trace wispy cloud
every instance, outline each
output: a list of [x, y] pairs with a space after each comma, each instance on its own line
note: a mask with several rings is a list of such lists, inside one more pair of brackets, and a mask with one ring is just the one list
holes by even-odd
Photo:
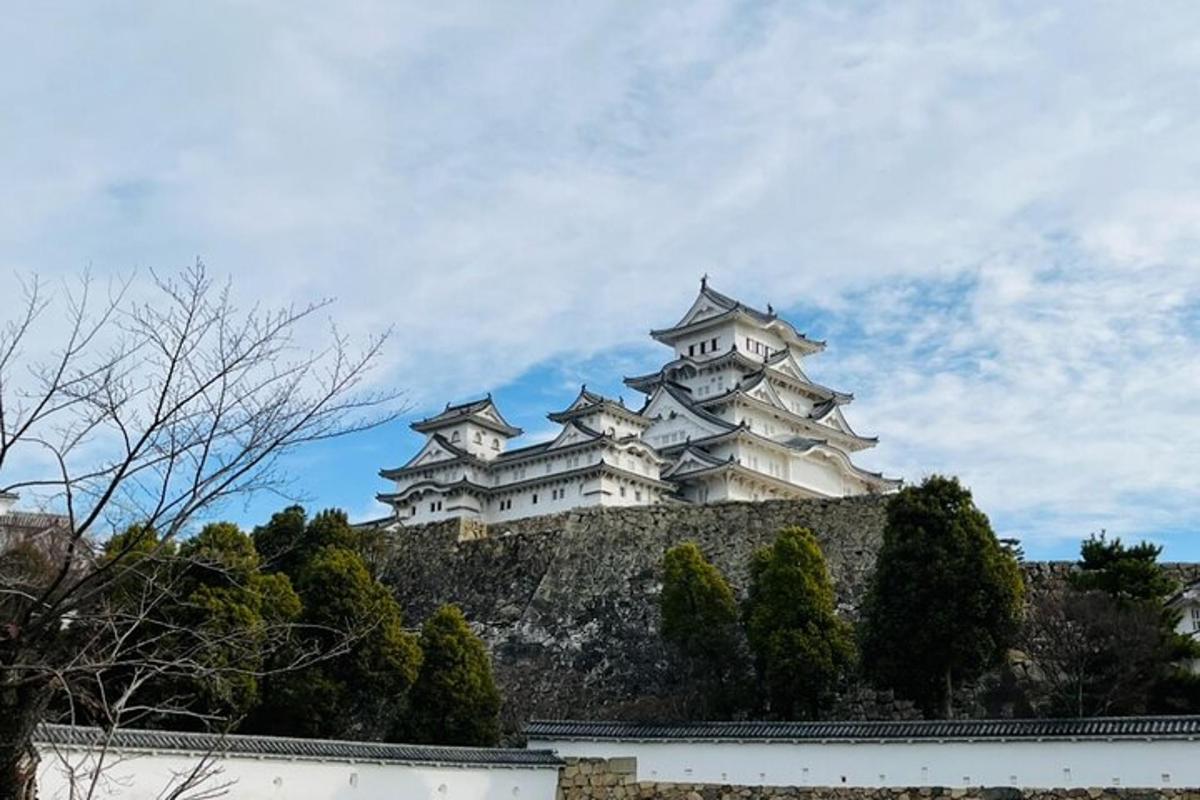
[[[336, 294], [338, 320], [352, 332], [397, 326], [384, 380], [406, 387], [424, 404], [511, 384], [532, 404], [585, 376], [554, 364], [649, 364], [644, 331], [679, 314], [700, 273], [709, 272], [723, 289], [803, 315], [795, 321], [833, 343], [813, 372], [859, 394], [851, 422], [883, 439], [874, 463], [913, 478], [933, 469], [964, 473], [1005, 526], [1041, 537], [1079, 535], [1096, 526], [1170, 533], [1172, 546], [1200, 555], [1178, 532], [1197, 526], [1195, 473], [1200, 219], [1200, 52], [1194, 3], [1048, 7], [1043, 4], [750, 4], [710, 0], [701, 3], [524, 5], [362, 3], [333, 10], [315, 6], [96, 6], [60, 11], [44, 4], [11, 11], [0, 33], [0, 168], [8, 201], [0, 204], [0, 271], [71, 272], [91, 263], [100, 271], [185, 264], [197, 255], [232, 275], [244, 296], [282, 301]], [[345, 467], [313, 474], [313, 488], [355, 508], [372, 486], [373, 463], [347, 481]]]

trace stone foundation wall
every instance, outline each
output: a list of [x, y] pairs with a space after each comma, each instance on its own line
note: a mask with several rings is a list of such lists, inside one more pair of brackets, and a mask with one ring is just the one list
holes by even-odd
[[636, 763], [634, 759], [567, 759], [566, 766], [561, 770], [557, 800], [922, 800], [926, 798], [951, 798], [961, 800], [1200, 800], [1200, 788], [1166, 788], [1142, 789], [1127, 787], [1028, 789], [1009, 787], [919, 787], [897, 788], [734, 786], [728, 785], [639, 782], [636, 778]]
[[746, 585], [750, 553], [772, 541], [780, 528], [792, 525], [810, 527], [822, 542], [843, 613], [854, 614], [881, 539], [887, 498], [871, 496], [846, 499], [623, 508], [592, 508], [492, 525], [484, 534], [464, 531], [450, 521], [398, 530], [384, 579], [394, 591], [410, 624], [417, 624], [444, 602], [457, 602], [492, 649], [497, 676], [506, 697], [505, 722], [511, 730], [530, 717], [677, 717], [673, 707], [674, 684], [660, 636], [657, 599], [661, 586], [661, 560], [666, 549], [684, 540], [694, 540], [740, 590]]
[[[882, 538], [887, 497], [869, 496], [843, 499], [621, 508], [592, 508], [486, 526], [456, 519], [397, 530], [384, 578], [399, 599], [410, 625], [420, 624], [440, 603], [458, 603], [492, 650], [497, 677], [506, 698], [504, 727], [515, 731], [528, 718], [680, 718], [687, 713], [678, 692], [659, 633], [658, 595], [661, 589], [661, 560], [666, 549], [684, 540], [695, 540], [741, 594], [746, 590], [751, 552], [770, 543], [781, 528], [797, 524], [812, 529], [823, 546], [843, 616], [855, 618]], [[885, 693], [857, 689], [844, 697], [834, 713], [843, 718], [897, 719], [919, 716], [914, 707]], [[1030, 562], [1024, 566], [1031, 600], [1063, 582], [1073, 566], [1070, 562]], [[1169, 567], [1179, 580], [1200, 579], [1200, 563]], [[970, 716], [988, 713], [971, 695], [956, 705]]]

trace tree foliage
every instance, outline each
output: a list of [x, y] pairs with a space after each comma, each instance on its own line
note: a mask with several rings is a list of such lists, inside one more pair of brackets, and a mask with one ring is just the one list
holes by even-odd
[[350, 526], [345, 512], [339, 509], [327, 509], [320, 512], [310, 521], [303, 506], [292, 505], [274, 514], [266, 524], [256, 527], [253, 533], [253, 543], [266, 562], [268, 569], [296, 576], [318, 551], [326, 547], [335, 547], [359, 552], [361, 537]]
[[707, 560], [695, 542], [684, 542], [669, 549], [664, 556], [663, 568], [664, 574], [660, 605], [663, 636], [681, 662], [692, 714], [724, 716], [731, 713], [739, 702], [744, 647], [738, 624], [738, 610], [733, 591], [721, 572]]
[[957, 682], [971, 680], [1001, 660], [1019, 632], [1024, 591], [1021, 574], [1013, 554], [998, 542], [985, 515], [974, 504], [970, 492], [955, 479], [933, 475], [919, 486], [902, 489], [889, 503], [882, 546], [863, 608], [862, 649], [864, 668], [875, 682], [919, 703], [927, 715], [952, 715], [953, 688]]
[[1176, 584], [1165, 573], [1157, 561], [1162, 548], [1147, 542], [1127, 547], [1120, 538], [1109, 539], [1102, 531], [1099, 535], [1093, 535], [1083, 542], [1077, 571], [1071, 575], [1070, 582], [1076, 588], [1083, 591], [1101, 591], [1122, 603], [1139, 602], [1159, 603], [1176, 590]]
[[788, 527], [779, 533], [773, 545], [755, 552], [750, 569], [750, 584], [745, 614], [747, 636], [771, 713], [781, 718], [815, 718], [856, 661], [851, 627], [837, 617], [835, 597], [823, 554], [816, 539], [808, 529]]
[[[126, 709], [126, 722], [147, 726], [187, 727], [230, 726], [247, 714], [260, 700], [260, 680], [269, 651], [285, 643], [301, 605], [286, 576], [263, 574], [251, 538], [232, 523], [212, 523], [178, 546], [160, 541], [155, 531], [134, 526], [106, 544], [103, 559], [123, 574], [106, 598], [112, 616], [139, 617], [140, 625], [129, 635], [126, 647], [131, 658], [96, 673], [95, 693], [77, 693], [76, 702], [93, 711], [91, 722], [108, 726], [114, 723], [93, 695], [140, 694], [140, 706]], [[78, 633], [95, 634], [89, 621], [83, 622]], [[118, 562], [111, 561], [118, 552], [127, 554]]]
[[416, 741], [456, 745], [492, 746], [498, 742], [501, 695], [494, 681], [489, 654], [483, 642], [471, 630], [461, 610], [455, 605], [443, 605], [422, 626], [420, 645], [424, 660], [411, 693], [411, 716], [406, 725], [408, 738]]
[[303, 509], [295, 505], [274, 516], [268, 524], [256, 530], [255, 541], [270, 547], [285, 541], [287, 547], [275, 551], [275, 564], [289, 567], [303, 608], [295, 638], [276, 658], [292, 662], [307, 653], [322, 653], [321, 659], [300, 670], [288, 671], [269, 679], [263, 705], [248, 723], [251, 729], [275, 734], [332, 738], [383, 738], [408, 714], [408, 691], [416, 678], [422, 657], [415, 636], [404, 629], [402, 612], [389, 590], [373, 578], [356, 548], [356, 534], [340, 510], [322, 511], [309, 522]]

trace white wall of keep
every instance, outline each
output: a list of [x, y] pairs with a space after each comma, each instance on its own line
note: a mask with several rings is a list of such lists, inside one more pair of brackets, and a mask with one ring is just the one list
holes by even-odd
[[1125, 786], [1143, 788], [1200, 786], [1200, 742], [1168, 740], [832, 743], [704, 742], [592, 742], [531, 740], [530, 747], [554, 749], [561, 757], [636, 757], [639, 781], [788, 786], [913, 787], [1015, 786], [1028, 788]]
[[679, 413], [674, 418], [664, 415], [662, 419], [655, 421], [642, 436], [643, 440], [657, 448], [661, 448], [682, 443], [690, 439], [694, 440], [704, 438], [712, 434], [712, 428], [702, 427], [685, 414]]
[[692, 393], [692, 397], [698, 400], [721, 394], [733, 388], [743, 376], [742, 372], [734, 367], [730, 366], [720, 369], [706, 369], [698, 374], [680, 379], [680, 383], [686, 386]]
[[609, 433], [618, 437], [640, 434], [646, 425], [637, 425], [626, 418], [607, 412], [601, 411], [584, 416], [580, 420], [585, 426], [602, 433]]
[[834, 462], [827, 458], [807, 453], [790, 459], [788, 481], [811, 490], [835, 497], [847, 495], [847, 489], [845, 477]]
[[505, 437], [489, 429], [471, 422], [465, 422], [439, 431], [450, 443], [479, 457], [487, 460], [495, 457], [504, 451], [507, 441]]
[[638, 506], [658, 503], [661, 499], [661, 492], [654, 488], [646, 486], [638, 482], [612, 476], [605, 476], [602, 485], [604, 493], [602, 504], [608, 506]]
[[732, 344], [736, 328], [733, 322], [704, 330], [679, 339], [674, 344], [676, 357], [688, 357], [697, 360], [706, 360], [729, 350]]
[[556, 513], [578, 507], [599, 504], [599, 499], [594, 492], [599, 483], [595, 477], [576, 477], [554, 481], [510, 492], [496, 494], [489, 500], [484, 521], [496, 522], [532, 516]]
[[[440, 767], [397, 764], [378, 764], [240, 757], [222, 759], [216, 764], [222, 772], [203, 784], [205, 788], [231, 784], [224, 796], [254, 800], [554, 800], [558, 770], [551, 768]], [[101, 773], [94, 800], [158, 800], [179, 776], [194, 770], [201, 757], [179, 753], [121, 754]], [[72, 793], [69, 767], [80, 769], [82, 775], [94, 767], [86, 754], [44, 752], [39, 771], [39, 799], [44, 800], [76, 800], [87, 795], [83, 792]]]
[[789, 410], [801, 416], [807, 416], [811, 411], [814, 404], [812, 398], [785, 385], [781, 382], [772, 382], [772, 386], [781, 399]]
[[779, 336], [771, 332], [747, 323], [742, 322], [735, 325], [734, 332], [738, 349], [750, 357], [757, 360], [787, 347]]

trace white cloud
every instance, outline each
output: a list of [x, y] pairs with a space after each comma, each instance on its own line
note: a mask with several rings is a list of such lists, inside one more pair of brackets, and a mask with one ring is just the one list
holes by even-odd
[[[339, 318], [353, 331], [397, 324], [387, 377], [428, 401], [500, 385], [547, 359], [567, 361], [642, 342], [646, 328], [678, 315], [702, 271], [747, 300], [824, 310], [839, 327], [853, 320], [866, 338], [838, 344], [816, 372], [840, 377], [862, 398], [851, 420], [884, 439], [876, 461], [913, 477], [932, 469], [963, 471], [987, 501], [1014, 520], [1050, 520], [1063, 532], [1125, 514], [1131, 526], [1156, 513], [1160, 529], [1194, 520], [1195, 418], [1200, 219], [1197, 7], [1191, 3], [1046, 9], [1042, 4], [744, 4], [713, 0], [630, 9], [625, 3], [560, 6], [462, 4], [318, 6], [98, 6], [59, 12], [44, 4], [10, 12], [0, 33], [1, 171], [8, 201], [0, 205], [0, 268], [60, 272], [185, 264], [196, 255], [232, 274], [244, 295], [279, 300], [336, 294]], [[930, 291], [960, 291], [962, 302], [927, 306]]]

